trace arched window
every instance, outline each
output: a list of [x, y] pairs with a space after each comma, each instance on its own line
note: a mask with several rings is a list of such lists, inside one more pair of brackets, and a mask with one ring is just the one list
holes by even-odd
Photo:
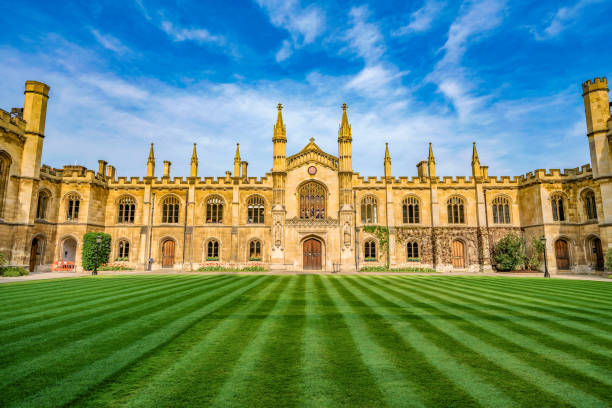
[[249, 260], [252, 261], [261, 261], [262, 252], [261, 251], [261, 242], [257, 240], [254, 240], [250, 242], [249, 247]]
[[122, 240], [118, 242], [117, 260], [122, 261], [128, 261], [129, 259], [130, 245], [128, 241], [126, 240]]
[[597, 218], [597, 212], [595, 199], [595, 195], [593, 191], [589, 190], [584, 195], [585, 212], [588, 220], [596, 220]]
[[496, 224], [510, 224], [510, 218], [509, 201], [506, 197], [499, 196], [494, 199], [492, 204], [493, 218], [493, 222]]
[[78, 195], [74, 193], [72, 193], [67, 196], [66, 200], [67, 206], [67, 211], [66, 220], [77, 220], [78, 218], [80, 202], [80, 199]]
[[38, 194], [37, 206], [36, 213], [36, 219], [44, 220], [47, 216], [47, 211], [49, 199], [49, 193], [43, 190], [41, 190]]
[[451, 224], [461, 224], [465, 223], [464, 210], [464, 200], [460, 197], [455, 197], [450, 198], [447, 203], [448, 223]]
[[9, 172], [10, 166], [10, 158], [6, 153], [2, 152], [0, 154], [0, 217], [2, 217], [3, 213], [5, 193], [6, 193]]
[[179, 223], [179, 214], [180, 204], [178, 198], [174, 196], [168, 196], [163, 200], [162, 207], [162, 223]]
[[118, 208], [118, 223], [134, 223], [135, 213], [135, 199], [129, 196], [124, 197], [120, 198]]
[[556, 193], [551, 196], [551, 201], [553, 220], [556, 221], [566, 221], [565, 214], [564, 201], [564, 197], [561, 193]]
[[206, 223], [222, 223], [223, 213], [223, 201], [219, 196], [214, 196], [207, 199], [206, 214]]
[[264, 199], [260, 196], [251, 196], [248, 201], [248, 217], [247, 222], [250, 224], [264, 224]]
[[419, 206], [419, 200], [415, 197], [409, 197], [404, 199], [402, 205], [403, 219], [403, 223], [407, 224], [408, 223], [420, 223]]
[[418, 261], [419, 256], [419, 252], [418, 243], [416, 242], [408, 242], [407, 245], [407, 260], [410, 261]]
[[219, 259], [219, 245], [218, 241], [214, 240], [210, 240], [207, 244], [207, 248], [206, 252], [208, 261], [215, 261]]
[[372, 240], [370, 240], [365, 242], [364, 247], [364, 255], [365, 261], [376, 261], [376, 242]]
[[361, 220], [362, 224], [377, 224], [377, 202], [376, 198], [370, 196], [366, 196], [361, 202]]
[[300, 207], [300, 219], [322, 219], [326, 218], [325, 207], [325, 199], [326, 193], [324, 188], [321, 184], [314, 182], [308, 182], [302, 186], [299, 191]]

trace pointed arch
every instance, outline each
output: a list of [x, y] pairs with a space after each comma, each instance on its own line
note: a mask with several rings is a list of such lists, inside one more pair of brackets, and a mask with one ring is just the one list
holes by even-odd
[[4, 205], [8, 182], [9, 177], [10, 169], [12, 162], [11, 156], [5, 151], [0, 151], [0, 218], [2, 218], [4, 213]]

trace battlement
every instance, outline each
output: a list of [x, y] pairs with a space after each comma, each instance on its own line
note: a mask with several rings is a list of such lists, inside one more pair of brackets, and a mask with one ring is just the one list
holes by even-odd
[[589, 92], [591, 92], [597, 90], [608, 90], [607, 85], [607, 78], [605, 77], [597, 77], [591, 80], [588, 80], [582, 84], [583, 94], [583, 95]]
[[592, 176], [592, 169], [589, 163], [579, 167], [560, 170], [562, 169], [537, 169], [532, 172], [529, 172], [523, 175], [519, 176], [519, 180], [523, 183], [548, 179], [549, 180], [554, 179], [558, 180], [567, 179], [574, 179]]
[[0, 123], [12, 124], [18, 129], [22, 131], [25, 130], [26, 123], [21, 116], [13, 113], [10, 113], [0, 108]]

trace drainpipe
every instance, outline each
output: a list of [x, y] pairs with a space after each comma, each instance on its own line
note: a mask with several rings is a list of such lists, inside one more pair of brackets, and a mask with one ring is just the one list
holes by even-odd
[[152, 239], [153, 224], [154, 216], [154, 215], [155, 193], [152, 193], [150, 221], [149, 236], [149, 244], [148, 259], [146, 260], [147, 264], [147, 266], [146, 270], [149, 271], [151, 270], [151, 263]]

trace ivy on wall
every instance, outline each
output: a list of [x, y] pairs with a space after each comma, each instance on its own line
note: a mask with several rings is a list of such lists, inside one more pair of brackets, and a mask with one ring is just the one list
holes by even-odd
[[[108, 234], [97, 232], [90, 232], [85, 234], [83, 238], [82, 257], [82, 265], [85, 270], [93, 270], [96, 262], [96, 255], [97, 257], [98, 266], [108, 262], [111, 248], [111, 236]], [[102, 238], [99, 250], [99, 252], [97, 247], [96, 238], [98, 235]]]
[[[387, 253], [389, 242], [389, 228], [387, 227], [376, 225], [368, 225], [363, 227], [363, 231], [370, 233], [376, 236], [379, 242], [380, 248], [380, 253], [388, 254]], [[386, 256], [386, 263], [388, 269], [389, 263], [388, 256]]]

